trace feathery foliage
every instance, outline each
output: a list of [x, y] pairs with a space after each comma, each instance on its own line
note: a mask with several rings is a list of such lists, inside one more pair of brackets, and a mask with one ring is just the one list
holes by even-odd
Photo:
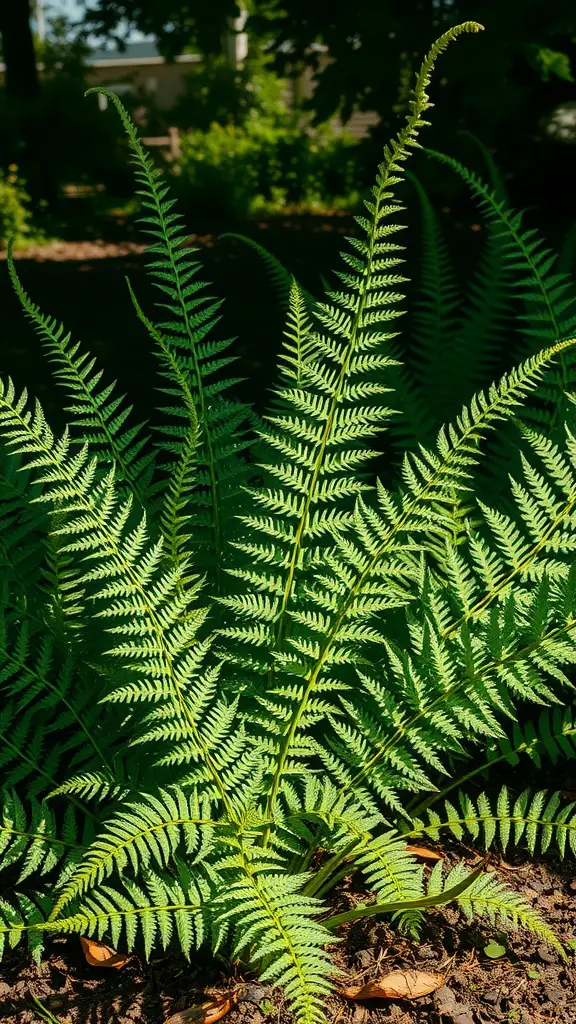
[[[524, 841], [530, 851], [576, 852], [576, 813], [555, 794], [514, 792], [514, 775], [496, 799], [463, 788], [493, 766], [575, 754], [573, 712], [563, 706], [576, 656], [576, 443], [567, 418], [560, 440], [533, 427], [546, 382], [575, 344], [563, 280], [507, 207], [471, 178], [497, 228], [472, 290], [469, 330], [490, 348], [500, 329], [501, 296], [488, 307], [480, 297], [505, 263], [525, 306], [522, 330], [544, 345], [465, 401], [435, 433], [429, 427], [404, 454], [399, 481], [373, 484], [366, 469], [393, 414], [445, 357], [456, 358], [462, 316], [433, 211], [419, 184], [425, 228], [425, 283], [412, 341], [420, 372], [397, 368], [405, 347], [397, 331], [404, 278], [396, 191], [431, 106], [427, 91], [435, 62], [450, 42], [481, 27], [471, 21], [450, 30], [432, 47], [417, 78], [406, 125], [386, 147], [371, 197], [343, 256], [339, 288], [313, 299], [274, 262], [270, 263], [288, 315], [271, 408], [253, 441], [246, 432], [253, 415], [228, 395], [229, 342], [212, 340], [221, 302], [206, 295], [171, 198], [119, 100], [109, 92], [128, 133], [151, 250], [150, 274], [162, 295], [160, 323], [130, 294], [160, 363], [165, 423], [154, 447], [128, 420], [130, 410], [63, 327], [36, 307], [9, 262], [14, 287], [70, 400], [70, 428], [57, 438], [40, 407], [8, 379], [0, 382], [2, 616], [0, 759], [2, 770], [0, 944], [27, 941], [37, 959], [47, 935], [81, 933], [146, 953], [176, 944], [186, 956], [203, 943], [232, 955], [282, 989], [299, 1024], [321, 1024], [335, 972], [329, 953], [341, 924], [382, 913], [416, 936], [427, 908], [449, 902], [500, 926], [523, 927], [562, 950], [546, 922], [493, 874], [440, 864], [429, 874], [409, 851], [410, 836], [470, 838], [488, 848]], [[523, 415], [518, 474], [500, 482], [501, 504], [481, 493], [477, 469], [486, 462], [486, 442]], [[364, 905], [335, 908], [327, 901], [342, 877], [356, 872], [372, 895]], [[517, 708], [531, 702], [539, 707], [538, 724], [518, 724]]]

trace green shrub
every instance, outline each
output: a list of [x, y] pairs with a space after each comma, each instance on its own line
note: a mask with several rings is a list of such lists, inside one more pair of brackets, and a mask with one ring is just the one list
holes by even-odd
[[5, 247], [10, 239], [14, 240], [14, 245], [20, 246], [31, 239], [31, 214], [29, 206], [30, 198], [25, 189], [25, 185], [19, 175], [17, 165], [11, 164], [6, 173], [0, 170], [0, 246]]
[[292, 116], [285, 113], [281, 116], [269, 117], [256, 115], [240, 124], [213, 122], [207, 131], [193, 130], [182, 135], [182, 154], [179, 164], [182, 190], [187, 202], [218, 216], [241, 217], [260, 212], [281, 212], [287, 208], [295, 208], [305, 213], [349, 207], [358, 201], [355, 189], [355, 141], [348, 136], [336, 134], [327, 126], [308, 132]]
[[[71, 423], [63, 437], [55, 438], [41, 409], [6, 380], [0, 387], [0, 426], [4, 444], [0, 538], [3, 620], [1, 760], [5, 774], [0, 842], [8, 880], [0, 904], [0, 937], [15, 946], [24, 935], [39, 958], [44, 935], [81, 932], [146, 952], [177, 943], [185, 954], [205, 942], [284, 988], [288, 1005], [301, 1024], [321, 1024], [335, 971], [328, 952], [340, 924], [383, 913], [417, 936], [426, 908], [450, 901], [496, 928], [525, 927], [564, 952], [540, 914], [493, 873], [438, 863], [428, 875], [412, 856], [410, 840], [448, 834], [504, 849], [523, 840], [530, 851], [576, 851], [576, 813], [558, 794], [501, 792], [494, 801], [470, 784], [493, 765], [576, 753], [574, 715], [560, 706], [576, 656], [576, 481], [574, 436], [567, 430], [559, 447], [525, 418], [545, 375], [542, 406], [562, 382], [575, 337], [569, 283], [505, 204], [474, 181], [488, 212], [501, 222], [503, 254], [526, 308], [522, 325], [543, 347], [471, 401], [429, 446], [406, 452], [400, 477], [391, 487], [367, 483], [366, 464], [391, 417], [390, 382], [398, 377], [398, 322], [404, 277], [396, 192], [430, 105], [426, 91], [435, 61], [454, 38], [481, 28], [471, 21], [448, 31], [433, 47], [417, 79], [406, 127], [386, 146], [371, 198], [345, 253], [339, 288], [314, 301], [291, 280], [286, 332], [270, 412], [252, 438], [253, 413], [231, 396], [230, 342], [214, 337], [222, 303], [207, 293], [169, 194], [119, 100], [111, 93], [129, 136], [151, 246], [150, 277], [160, 293], [160, 321], [133, 303], [159, 358], [162, 429], [151, 439], [71, 335], [32, 304], [10, 263], [14, 286], [68, 397]], [[511, 515], [486, 504], [474, 478], [486, 437], [514, 419], [523, 456], [520, 477], [508, 485]], [[355, 871], [373, 896], [352, 908], [337, 883]], [[532, 701], [541, 711], [538, 723], [520, 729], [515, 708]], [[445, 797], [466, 782], [456, 800]]]
[[233, 69], [222, 59], [209, 60], [206, 65], [188, 76], [185, 90], [173, 112], [174, 121], [184, 128], [179, 169], [182, 175], [182, 192], [186, 201], [219, 216], [240, 217], [262, 212], [281, 212], [292, 206], [305, 213], [353, 205], [356, 201], [356, 148], [354, 140], [346, 133], [337, 134], [326, 124], [312, 130], [298, 110], [287, 108], [284, 97], [286, 83], [268, 70], [266, 57], [257, 57], [249, 59], [241, 69]]

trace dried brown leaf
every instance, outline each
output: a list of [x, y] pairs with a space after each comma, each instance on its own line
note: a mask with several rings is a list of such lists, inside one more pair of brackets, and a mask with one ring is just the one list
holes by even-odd
[[230, 993], [217, 999], [212, 999], [174, 1014], [166, 1020], [165, 1024], [214, 1024], [228, 1014], [238, 1003], [237, 993]]
[[81, 944], [87, 961], [91, 966], [106, 968], [113, 968], [120, 969], [127, 963], [130, 958], [127, 954], [119, 953], [112, 948], [98, 941], [88, 938], [80, 937]]
[[397, 970], [389, 973], [381, 978], [373, 980], [360, 987], [353, 986], [341, 990], [341, 994], [347, 998], [355, 1000], [378, 999], [415, 999], [433, 992], [443, 986], [445, 982], [445, 977], [439, 974], [420, 971], [405, 971]]
[[405, 850], [410, 853], [415, 857], [422, 860], [431, 861], [438, 861], [443, 859], [442, 854], [424, 847], [408, 845]]

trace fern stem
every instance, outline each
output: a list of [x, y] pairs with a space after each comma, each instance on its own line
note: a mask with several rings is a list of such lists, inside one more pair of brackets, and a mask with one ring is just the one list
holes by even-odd
[[424, 896], [414, 900], [404, 900], [361, 906], [349, 911], [341, 913], [323, 921], [324, 926], [331, 932], [342, 924], [351, 922], [366, 917], [414, 909], [424, 909], [449, 903], [463, 895], [483, 871], [486, 864], [486, 857], [480, 865], [454, 886], [434, 895]]
[[[20, 838], [26, 838], [35, 841], [44, 842], [48, 845], [53, 845], [66, 847], [72, 850], [86, 850], [90, 848], [80, 843], [74, 843], [58, 838], [54, 838], [42, 833], [36, 833], [23, 831], [0, 824], [0, 833], [16, 836]], [[86, 810], [83, 806], [81, 810]]]

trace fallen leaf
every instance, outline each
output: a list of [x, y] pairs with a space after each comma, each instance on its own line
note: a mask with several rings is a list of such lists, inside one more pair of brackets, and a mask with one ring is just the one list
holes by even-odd
[[505, 955], [507, 951], [506, 947], [492, 940], [483, 948], [485, 955], [492, 959], [497, 959]]
[[238, 999], [237, 993], [233, 992], [218, 999], [212, 999], [174, 1014], [166, 1020], [165, 1024], [214, 1024], [225, 1016], [237, 1005]]
[[438, 861], [443, 859], [442, 855], [436, 851], [426, 848], [418, 846], [408, 846], [404, 849], [415, 857], [419, 859], [430, 861]]
[[349, 987], [341, 990], [341, 994], [350, 999], [356, 1000], [375, 999], [415, 999], [433, 992], [444, 985], [445, 979], [443, 975], [419, 971], [398, 971], [393, 971], [378, 979], [369, 982], [363, 986], [357, 987]]
[[98, 941], [84, 937], [80, 937], [81, 944], [87, 961], [90, 965], [98, 967], [120, 969], [128, 962], [129, 956], [125, 954], [119, 953], [112, 948]]

